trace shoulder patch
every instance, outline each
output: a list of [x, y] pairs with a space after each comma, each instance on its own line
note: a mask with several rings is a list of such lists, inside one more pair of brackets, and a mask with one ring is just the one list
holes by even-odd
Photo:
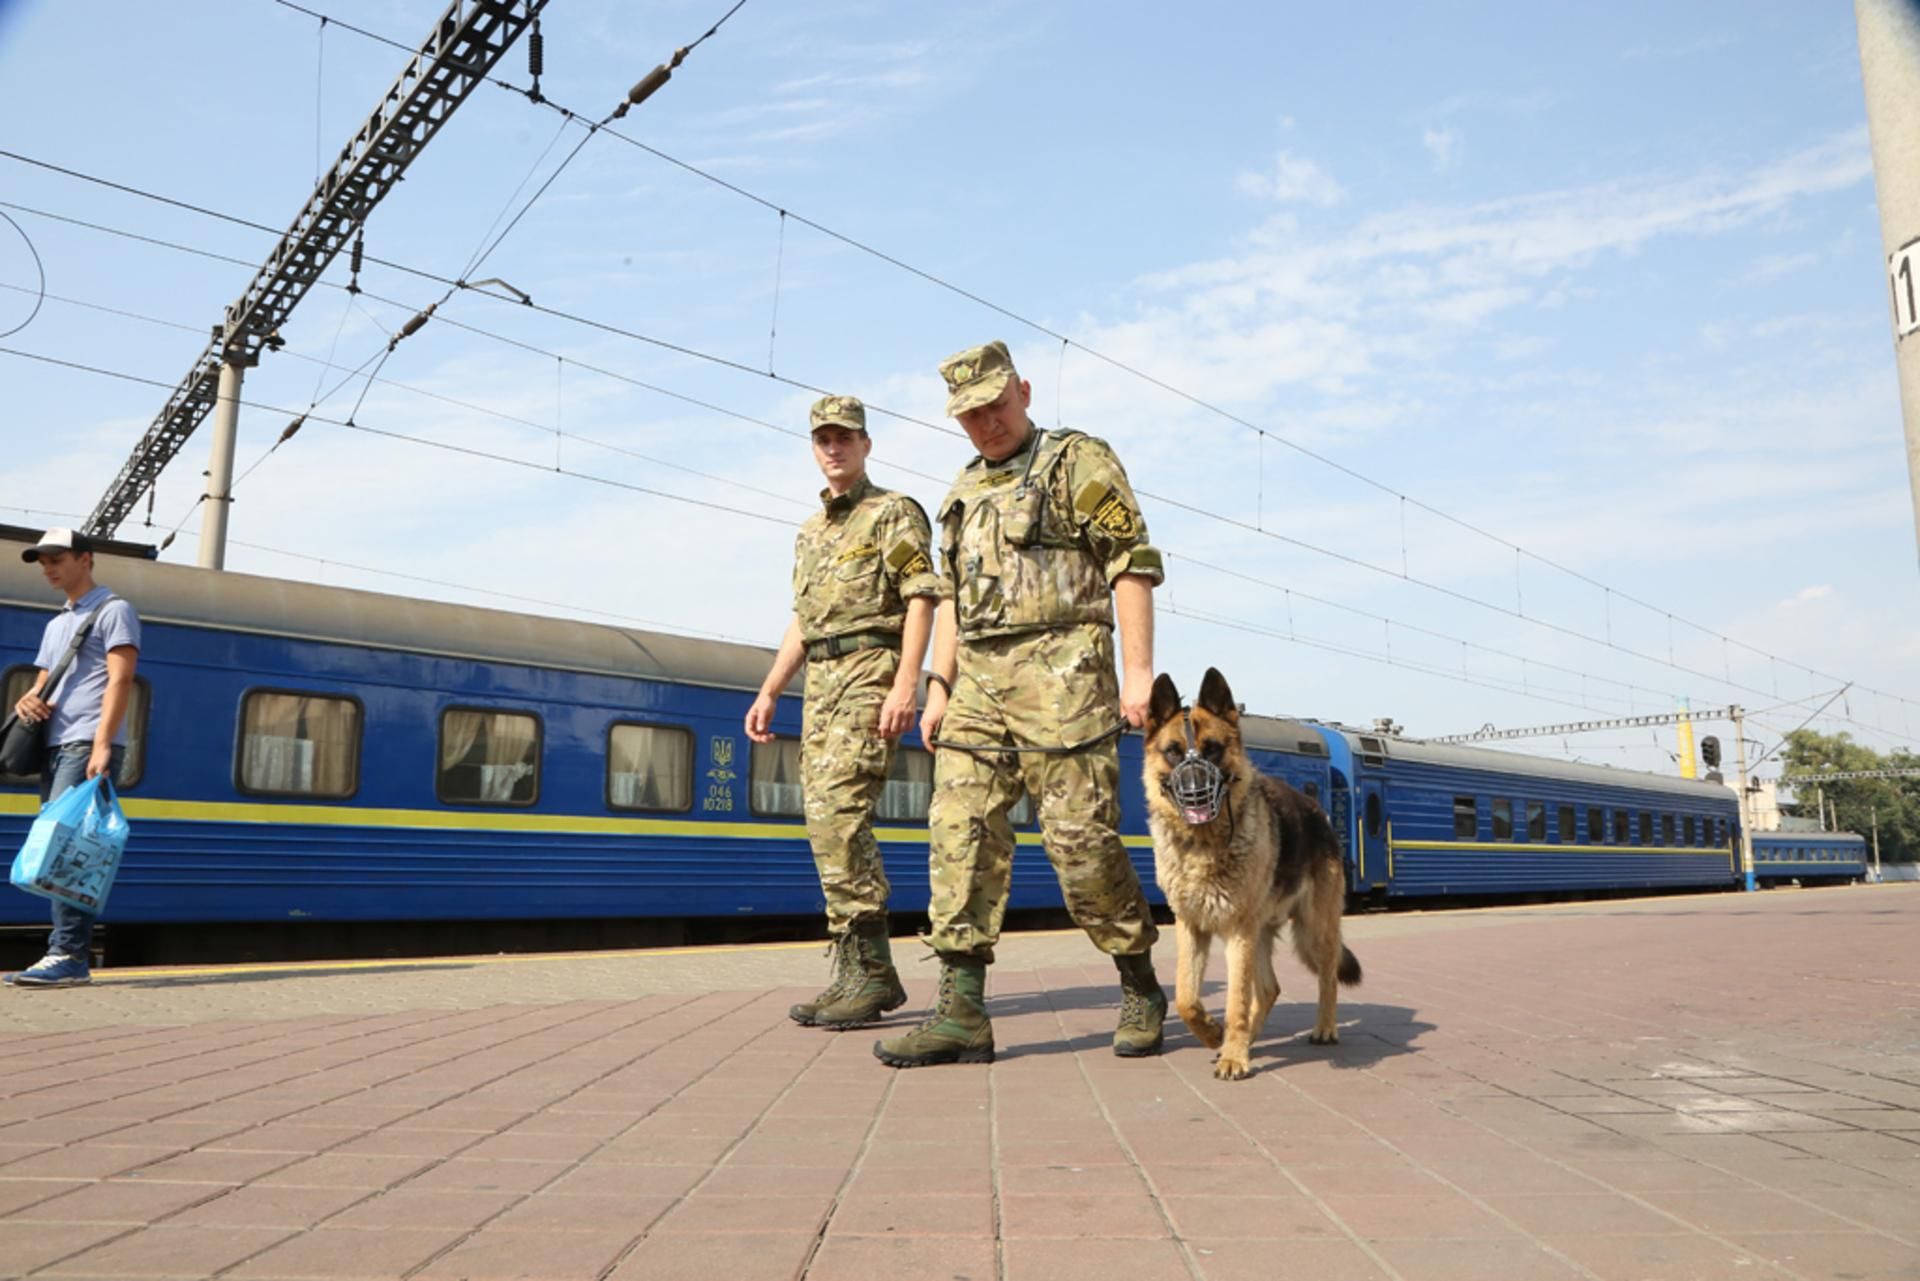
[[887, 557], [887, 564], [897, 577], [903, 579], [931, 572], [932, 567], [930, 559], [926, 551], [909, 543], [902, 542], [895, 545]]
[[1129, 538], [1138, 534], [1139, 522], [1131, 507], [1119, 493], [1102, 481], [1094, 480], [1082, 487], [1075, 499], [1075, 512], [1116, 538]]

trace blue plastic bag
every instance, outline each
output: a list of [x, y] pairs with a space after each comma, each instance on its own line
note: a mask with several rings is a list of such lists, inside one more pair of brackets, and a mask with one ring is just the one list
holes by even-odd
[[41, 809], [11, 867], [12, 886], [96, 915], [101, 913], [116, 875], [129, 835], [129, 825], [116, 800], [110, 779], [104, 774], [71, 788]]

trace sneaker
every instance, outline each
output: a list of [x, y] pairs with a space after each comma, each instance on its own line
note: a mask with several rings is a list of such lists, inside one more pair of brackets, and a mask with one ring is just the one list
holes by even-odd
[[81, 957], [61, 954], [47, 956], [25, 970], [7, 976], [6, 983], [20, 987], [60, 987], [84, 985], [91, 983], [90, 969], [87, 960]]

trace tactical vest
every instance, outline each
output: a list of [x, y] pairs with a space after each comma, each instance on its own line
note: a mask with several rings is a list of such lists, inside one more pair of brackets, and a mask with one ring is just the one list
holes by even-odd
[[1020, 469], [986, 469], [964, 473], [938, 512], [944, 562], [953, 580], [958, 631], [962, 637], [977, 638], [1090, 623], [1113, 627], [1112, 597], [1102, 561], [1085, 545], [1067, 494], [1068, 479], [1059, 473], [1070, 444], [1085, 434], [1075, 431], [1040, 432], [1038, 428], [1026, 465]]

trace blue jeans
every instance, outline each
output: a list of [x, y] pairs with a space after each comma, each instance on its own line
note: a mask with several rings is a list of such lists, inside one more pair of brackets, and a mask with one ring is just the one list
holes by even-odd
[[[89, 962], [92, 936], [97, 916], [55, 900], [52, 904], [52, 932], [49, 939], [48, 955], [73, 955], [84, 962]], [[42, 775], [41, 800], [43, 806], [69, 789], [86, 781], [86, 769], [92, 753], [92, 742], [64, 744], [53, 749]], [[116, 745], [111, 752], [109, 771], [117, 781], [124, 759], [125, 747]]]

